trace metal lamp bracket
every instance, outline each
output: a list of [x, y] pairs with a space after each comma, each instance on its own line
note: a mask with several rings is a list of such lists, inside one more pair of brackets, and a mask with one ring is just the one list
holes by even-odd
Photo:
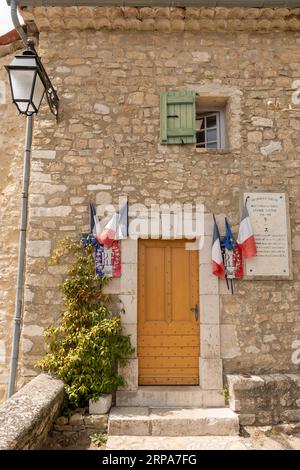
[[35, 54], [41, 75], [41, 78], [44, 85], [48, 104], [51, 111], [58, 121], [59, 103], [59, 99], [56, 92], [55, 88], [54, 88], [48, 75], [35, 48], [34, 41], [30, 38], [27, 42], [27, 46], [29, 50]]

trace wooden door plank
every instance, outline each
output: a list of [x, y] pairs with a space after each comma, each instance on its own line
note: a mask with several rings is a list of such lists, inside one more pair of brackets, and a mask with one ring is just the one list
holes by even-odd
[[161, 336], [184, 335], [199, 335], [199, 327], [198, 322], [194, 322], [194, 315], [191, 310], [191, 315], [193, 319], [193, 323], [186, 324], [184, 321], [180, 322], [172, 323], [168, 324], [163, 322], [151, 322], [138, 325], [138, 332], [139, 336]]
[[168, 376], [173, 377], [180, 376], [184, 377], [189, 376], [193, 376], [197, 377], [197, 372], [198, 368], [194, 367], [190, 367], [192, 368], [167, 368], [160, 371], [159, 371], [155, 368], [144, 368], [146, 369], [141, 368], [141, 375], [144, 376]]
[[141, 368], [169, 368], [196, 367], [198, 364], [198, 356], [187, 357], [183, 356], [179, 356], [175, 357], [169, 356], [160, 357], [148, 356], [146, 357], [140, 356], [139, 360], [139, 364]]
[[144, 335], [139, 337], [139, 348], [144, 347], [158, 347], [162, 346], [167, 347], [173, 347], [180, 344], [180, 347], [191, 346], [195, 346], [195, 347], [199, 346], [199, 335], [195, 336], [196, 335], [171, 335], [167, 336], [161, 335], [150, 335], [144, 336]]
[[198, 385], [198, 378], [194, 376], [186, 377], [179, 376], [175, 377], [157, 376], [153, 375], [155, 376], [142, 376], [139, 381], [140, 385], [161, 385], [162, 383], [165, 385]]
[[197, 349], [193, 346], [178, 346], [172, 347], [166, 346], [160, 347], [146, 346], [144, 347], [140, 347], [138, 351], [140, 357], [166, 357], [164, 356], [171, 357], [199, 357]]

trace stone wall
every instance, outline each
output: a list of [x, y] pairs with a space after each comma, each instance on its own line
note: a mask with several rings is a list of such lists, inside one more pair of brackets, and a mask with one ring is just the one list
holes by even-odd
[[52, 429], [49, 434], [49, 440], [54, 440], [58, 445], [63, 446], [74, 444], [84, 437], [89, 438], [94, 434], [101, 434], [107, 432], [108, 420], [108, 414], [99, 415], [87, 414], [84, 412], [78, 412], [78, 411], [69, 417], [63, 416], [58, 417], [54, 424]]
[[62, 382], [45, 374], [41, 374], [26, 385], [18, 392], [0, 406], [0, 450], [16, 450], [39, 449], [43, 444], [52, 426], [53, 421], [58, 416], [62, 406], [64, 393], [64, 387]]
[[[87, 229], [88, 219], [87, 203], [92, 200], [98, 205], [111, 202], [117, 203], [119, 195], [128, 195], [130, 204], [203, 202], [208, 213], [226, 213], [236, 230], [240, 217], [241, 192], [257, 190], [287, 192], [290, 210], [293, 254], [293, 281], [236, 281], [235, 295], [229, 294], [224, 283], [220, 283], [220, 297], [212, 287], [209, 300], [213, 317], [215, 305], [220, 303], [221, 353], [225, 373], [248, 372], [296, 372], [298, 366], [291, 360], [293, 343], [300, 338], [299, 310], [300, 306], [300, 202], [299, 172], [300, 126], [299, 113], [277, 112], [267, 106], [267, 101], [278, 98], [283, 107], [290, 103], [292, 82], [300, 77], [299, 53], [300, 33], [289, 28], [280, 28], [277, 19], [267, 33], [255, 20], [251, 28], [231, 25], [227, 31], [221, 31], [219, 22], [210, 32], [190, 27], [177, 31], [156, 30], [151, 20], [143, 31], [127, 28], [125, 22], [117, 28], [94, 25], [83, 20], [75, 30], [65, 30], [61, 19], [71, 11], [65, 8], [62, 13], [51, 11], [51, 22], [39, 21], [40, 35], [39, 51], [61, 98], [61, 113], [58, 125], [45, 105], [40, 112], [35, 131], [31, 183], [30, 211], [23, 337], [22, 378], [27, 380], [35, 374], [34, 364], [45, 352], [42, 332], [49, 323], [56, 321], [62, 300], [57, 287], [64, 275], [64, 266], [48, 266], [48, 258], [57, 241], [66, 235], [73, 236]], [[222, 151], [196, 149], [193, 145], [161, 146], [159, 140], [159, 92], [180, 89], [194, 90], [204, 97], [220, 96], [230, 101], [230, 147]], [[127, 308], [129, 317], [136, 299], [132, 299]], [[60, 27], [49, 30], [58, 20]], [[206, 282], [214, 286], [211, 275]], [[129, 332], [132, 325], [128, 323], [124, 328]]]
[[1, 163], [0, 182], [0, 306], [0, 402], [4, 399], [7, 386], [8, 367], [11, 345], [12, 322], [14, 311], [15, 291], [17, 268], [18, 232], [20, 217], [20, 202], [22, 183], [23, 153], [23, 148], [25, 129], [25, 118], [19, 116], [15, 107], [11, 102], [11, 97], [7, 73], [4, 66], [9, 64], [17, 52], [23, 45], [18, 41], [11, 44], [0, 45], [0, 147], [1, 151], [0, 158]]
[[271, 375], [253, 376], [247, 378], [235, 375], [227, 375], [229, 389], [230, 405], [231, 409], [239, 414], [240, 425], [254, 425], [258, 426], [265, 425], [276, 425], [286, 423], [300, 422], [300, 374], [269, 374]]

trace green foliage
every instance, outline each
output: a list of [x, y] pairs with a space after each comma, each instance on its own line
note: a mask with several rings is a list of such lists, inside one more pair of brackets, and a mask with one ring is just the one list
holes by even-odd
[[92, 443], [98, 447], [100, 447], [107, 443], [107, 435], [98, 433], [95, 433], [90, 436]]
[[219, 393], [224, 396], [225, 404], [228, 405], [229, 403], [229, 397], [230, 399], [229, 392], [229, 388], [227, 384], [225, 384], [221, 392]]
[[118, 373], [118, 365], [124, 366], [127, 362], [125, 358], [133, 354], [129, 336], [123, 336], [120, 315], [113, 315], [110, 309], [110, 296], [103, 293], [103, 288], [110, 280], [95, 275], [94, 249], [89, 243], [85, 249], [81, 241], [75, 242], [67, 238], [60, 242], [51, 259], [49, 264], [58, 264], [62, 258], [69, 262], [66, 278], [60, 286], [63, 293], [65, 307], [62, 312], [59, 324], [49, 326], [45, 332], [45, 336], [49, 349], [48, 354], [37, 363], [37, 367], [49, 373], [54, 374], [64, 382], [68, 406], [74, 407], [85, 406], [89, 399], [97, 400], [103, 393], [110, 393], [119, 386], [124, 384], [124, 380]]

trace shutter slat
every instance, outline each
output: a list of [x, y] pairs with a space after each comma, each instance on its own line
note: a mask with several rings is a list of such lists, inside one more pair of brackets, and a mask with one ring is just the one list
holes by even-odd
[[195, 99], [191, 96], [192, 97], [186, 96], [177, 96], [179, 97], [173, 96], [168, 96], [168, 103], [171, 104], [193, 104], [194, 100]]
[[187, 137], [194, 136], [194, 129], [187, 129], [179, 128], [177, 129], [167, 129], [168, 138], [169, 137], [178, 137], [182, 136], [183, 137]]

